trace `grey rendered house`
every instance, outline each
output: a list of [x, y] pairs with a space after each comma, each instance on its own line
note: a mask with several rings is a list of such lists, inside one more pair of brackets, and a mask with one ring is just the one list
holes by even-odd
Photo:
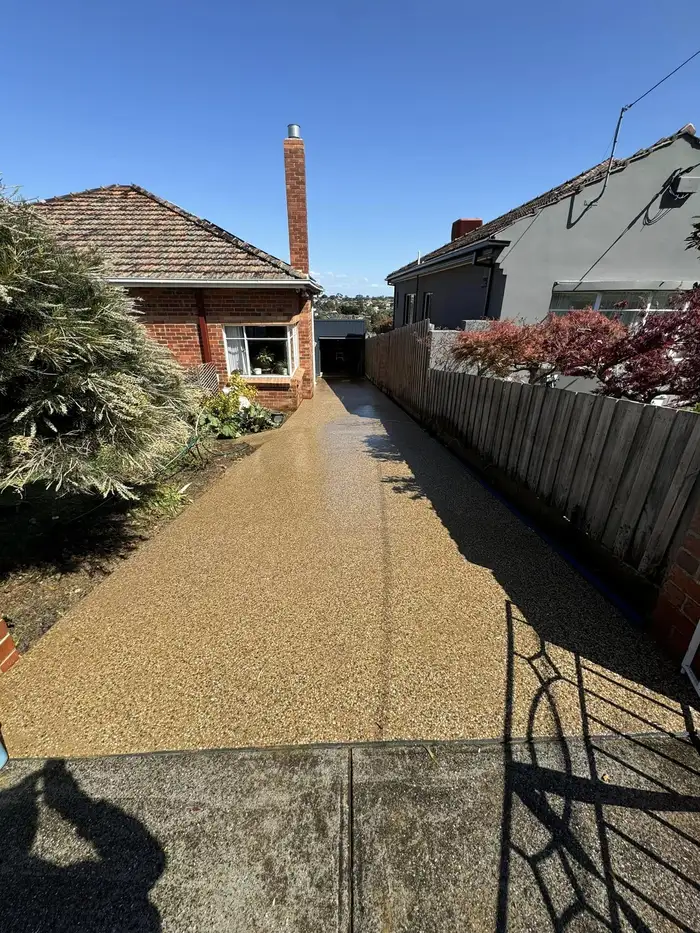
[[531, 322], [541, 319], [550, 311], [591, 306], [602, 311], [621, 308], [628, 321], [644, 308], [667, 308], [669, 296], [680, 288], [691, 288], [700, 277], [700, 263], [697, 251], [686, 247], [694, 218], [700, 217], [700, 144], [690, 123], [682, 130], [627, 158], [606, 161], [484, 225], [480, 220], [459, 220], [453, 224], [451, 241], [420, 259], [392, 272], [386, 279], [395, 288], [394, 327], [428, 317], [437, 328], [461, 328], [465, 320], [511, 318]]

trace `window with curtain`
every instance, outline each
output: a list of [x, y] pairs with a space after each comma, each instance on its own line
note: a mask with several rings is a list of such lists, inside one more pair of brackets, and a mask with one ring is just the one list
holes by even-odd
[[298, 366], [299, 358], [298, 327], [294, 326], [266, 325], [266, 326], [242, 325], [224, 327], [228, 372], [238, 371], [243, 375], [292, 375]]

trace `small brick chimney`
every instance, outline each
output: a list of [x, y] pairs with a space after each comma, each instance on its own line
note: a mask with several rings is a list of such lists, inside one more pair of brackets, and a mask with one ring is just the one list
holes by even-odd
[[299, 271], [309, 275], [308, 233], [304, 142], [300, 136], [299, 126], [291, 123], [288, 127], [288, 136], [284, 141], [284, 152], [286, 191], [290, 252], [290, 265]]
[[483, 225], [482, 219], [478, 219], [459, 219], [453, 222], [452, 226], [451, 237], [452, 241], [477, 229]]

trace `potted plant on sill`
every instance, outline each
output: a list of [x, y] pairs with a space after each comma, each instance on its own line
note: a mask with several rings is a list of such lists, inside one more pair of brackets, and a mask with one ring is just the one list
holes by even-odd
[[260, 368], [264, 374], [271, 373], [275, 360], [274, 356], [267, 347], [263, 347], [257, 355], [254, 361], [256, 368]]
[[286, 376], [288, 375], [288, 367], [286, 362], [282, 361], [275, 362], [274, 371], [277, 375]]

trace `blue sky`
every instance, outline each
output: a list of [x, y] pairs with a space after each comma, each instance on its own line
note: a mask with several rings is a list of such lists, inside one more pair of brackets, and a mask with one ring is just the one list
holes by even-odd
[[[3, 93], [3, 132], [0, 147], [0, 170], [7, 184], [20, 184], [26, 197], [44, 197], [108, 183], [138, 183], [283, 258], [288, 256], [281, 142], [288, 122], [299, 122], [307, 144], [311, 266], [328, 292], [387, 294], [386, 273], [448, 240], [451, 222], [459, 216], [491, 218], [602, 160], [607, 153], [618, 111], [700, 46], [700, 5], [694, 0], [663, 4], [655, 0], [590, 0], [585, 4], [550, 0], [486, 3], [398, 0], [242, 3], [238, 0], [123, 0], [118, 4], [5, 0], [0, 78]], [[625, 155], [700, 118], [700, 57], [625, 116], [618, 153]]]

